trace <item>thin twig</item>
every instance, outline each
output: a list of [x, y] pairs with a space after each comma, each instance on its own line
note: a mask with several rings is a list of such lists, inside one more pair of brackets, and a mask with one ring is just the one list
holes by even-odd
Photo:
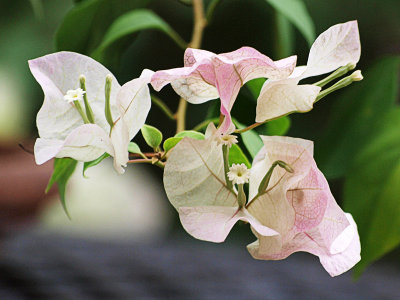
[[[191, 48], [200, 48], [202, 40], [203, 34], [204, 29], [207, 23], [204, 14], [203, 0], [193, 0], [193, 4], [194, 24], [193, 29], [192, 38], [188, 46]], [[185, 99], [181, 98], [179, 102], [178, 109], [176, 114], [177, 126], [177, 133], [185, 130], [185, 121], [186, 117], [187, 103]]]
[[173, 113], [165, 103], [158, 97], [154, 95], [151, 95], [151, 97], [152, 103], [153, 103], [160, 108], [169, 119], [175, 121], [176, 119], [176, 118]]
[[28, 149], [21, 143], [19, 143], [18, 146], [24, 151], [30, 154], [34, 155], [34, 151], [30, 149]]

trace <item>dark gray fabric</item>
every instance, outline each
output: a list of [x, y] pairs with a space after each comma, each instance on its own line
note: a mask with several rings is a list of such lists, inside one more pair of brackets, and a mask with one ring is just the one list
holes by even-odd
[[358, 282], [352, 281], [350, 273], [334, 278], [330, 277], [321, 266], [317, 257], [302, 253], [295, 254], [283, 261], [256, 261], [251, 258], [244, 246], [239, 247], [234, 243], [227, 243], [219, 245], [197, 241], [190, 238], [171, 238], [157, 244], [147, 245], [139, 245], [133, 242], [107, 242], [91, 241], [46, 233], [29, 232], [12, 235], [3, 241], [0, 249], [0, 299], [152, 299], [400, 299], [400, 268], [396, 265], [379, 264], [370, 268]]

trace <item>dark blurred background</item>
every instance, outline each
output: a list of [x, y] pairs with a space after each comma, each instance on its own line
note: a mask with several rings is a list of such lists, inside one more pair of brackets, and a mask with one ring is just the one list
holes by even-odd
[[[99, 49], [106, 32], [118, 17], [133, 10], [146, 8], [158, 15], [186, 41], [190, 40], [192, 29], [192, 8], [186, 1], [170, 0], [70, 0], [16, 0], [0, 2], [0, 232], [0, 299], [7, 299], [72, 299], [294, 299], [395, 299], [400, 292], [396, 282], [400, 281], [399, 253], [396, 248], [400, 242], [400, 199], [398, 167], [400, 160], [400, 120], [398, 102], [400, 35], [400, 1], [396, 0], [303, 0], [315, 27], [315, 37], [333, 25], [351, 20], [358, 20], [362, 46], [361, 59], [357, 68], [363, 71], [366, 79], [319, 101], [310, 113], [290, 115], [290, 128], [274, 132], [314, 140], [318, 164], [329, 180], [334, 196], [343, 208], [353, 214], [359, 226], [363, 250], [363, 262], [356, 272], [357, 277], [372, 262], [384, 256], [378, 263], [367, 269], [359, 281], [352, 281], [350, 273], [331, 280], [319, 264], [317, 258], [304, 254], [296, 254], [283, 262], [259, 262], [251, 260], [245, 249], [245, 244], [255, 240], [247, 225], [237, 224], [223, 246], [196, 241], [185, 233], [162, 188], [162, 172], [150, 166], [130, 166], [126, 176], [115, 176], [110, 164], [104, 163], [88, 171], [89, 179], [83, 179], [78, 170], [68, 185], [67, 197], [72, 222], [64, 214], [54, 189], [44, 196], [44, 190], [52, 171], [52, 162], [36, 167], [31, 151], [37, 135], [35, 117], [43, 101], [43, 93], [28, 69], [27, 61], [56, 51], [67, 50], [94, 56], [113, 72], [121, 84], [139, 76], [143, 68], [157, 70], [183, 66], [183, 50], [162, 31], [150, 29], [127, 34], [106, 49]], [[310, 44], [296, 25], [287, 20], [290, 29], [283, 31], [277, 26], [277, 19], [284, 16], [265, 0], [223, 0], [205, 1], [205, 7], [217, 3], [213, 16], [205, 30], [202, 48], [218, 53], [232, 51], [246, 44], [275, 59], [297, 53], [299, 66], [306, 63]], [[248, 89], [243, 88], [232, 113], [240, 122], [249, 125], [254, 122], [256, 103]], [[216, 116], [219, 101], [211, 101], [203, 105], [188, 105], [187, 127], [192, 128], [209, 116]], [[147, 123], [163, 129], [164, 137], [173, 136], [176, 126], [155, 107], [151, 110]], [[159, 95], [174, 112], [180, 98], [167, 86]], [[274, 133], [270, 126], [257, 129], [260, 134]], [[139, 136], [134, 140], [145, 149], [144, 140]], [[278, 32], [285, 32], [286, 44]]]

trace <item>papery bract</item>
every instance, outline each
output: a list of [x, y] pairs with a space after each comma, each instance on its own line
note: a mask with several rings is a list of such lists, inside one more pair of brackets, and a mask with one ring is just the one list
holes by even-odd
[[250, 223], [260, 233], [265, 236], [278, 234], [273, 230], [262, 225], [249, 214], [245, 208], [239, 209], [237, 198], [236, 194], [227, 187], [225, 180], [222, 152], [222, 146], [217, 141], [216, 129], [210, 124], [207, 131], [205, 140], [195, 140], [186, 137], [175, 146], [169, 157], [164, 170], [164, 185], [168, 198], [173, 206], [178, 210], [181, 222], [186, 231], [197, 239], [215, 242], [223, 242], [234, 224], [239, 220], [244, 220]]
[[218, 55], [208, 51], [188, 48], [185, 52], [184, 59], [184, 67], [160, 71], [156, 72], [152, 78], [151, 83], [155, 90], [159, 90], [170, 82], [174, 89], [181, 97], [194, 104], [199, 104], [217, 98], [221, 98], [221, 112], [226, 118], [221, 130], [222, 133], [227, 133], [232, 123], [231, 119], [230, 112], [241, 87], [248, 81], [257, 78], [263, 77], [278, 80], [288, 77], [292, 72], [296, 63], [296, 57], [294, 56], [274, 62], [268, 57], [250, 47], [243, 47], [235, 51]]
[[307, 63], [307, 66], [296, 67], [290, 78], [283, 80], [268, 80], [264, 85], [257, 101], [256, 118], [256, 122], [262, 122], [280, 117], [293, 112], [306, 112], [312, 109], [315, 101], [321, 89], [320, 87], [313, 85], [298, 85], [299, 81], [305, 78], [324, 74], [335, 70], [348, 64], [355, 64], [359, 61], [361, 49], [357, 21], [351, 21], [346, 23], [334, 25], [320, 35], [311, 47]]
[[[247, 247], [254, 258], [262, 259], [282, 259], [297, 251], [306, 251], [318, 256], [325, 269], [333, 276], [341, 274], [351, 268], [360, 258], [360, 247], [357, 229], [350, 215], [346, 215], [335, 202], [325, 178], [318, 169], [312, 156], [313, 146], [312, 142], [300, 139], [284, 137], [263, 137], [265, 145], [255, 158], [251, 172], [249, 186], [249, 199], [253, 199], [244, 207], [239, 208], [235, 193], [226, 186], [221, 146], [216, 143], [217, 136], [208, 134], [208, 139], [200, 141], [185, 138], [172, 151], [166, 166], [164, 176], [164, 185], [169, 199], [178, 211], [182, 225], [188, 233], [198, 239], [215, 242], [223, 242], [236, 221], [241, 220], [249, 222], [258, 240]], [[292, 174], [281, 168], [274, 169], [267, 189], [260, 194], [258, 188], [263, 178], [273, 163], [279, 159], [294, 169]], [[216, 131], [209, 125], [208, 132]]]
[[[127, 83], [121, 87], [112, 73], [99, 63], [89, 57], [74, 52], [59, 52], [28, 61], [30, 70], [42, 88], [45, 95], [44, 102], [37, 116], [37, 125], [40, 137], [35, 144], [35, 158], [37, 163], [41, 164], [54, 157], [70, 157], [83, 162], [94, 160], [105, 152], [114, 157], [114, 166], [118, 173], [124, 173], [122, 166], [126, 166], [128, 159], [128, 143], [136, 134], [144, 123], [151, 106], [151, 100], [147, 84], [152, 74], [152, 71], [144, 71], [142, 76]], [[79, 79], [82, 74], [86, 77], [86, 93], [95, 118], [95, 124], [85, 124], [73, 103], [68, 103], [64, 98], [68, 91], [79, 88]], [[110, 103], [114, 124], [111, 131], [105, 117], [105, 82], [107, 74], [112, 76]]]
[[312, 158], [312, 143], [304, 140], [284, 137], [262, 137], [265, 145], [256, 157], [253, 166], [252, 178], [250, 178], [250, 195], [256, 195], [257, 182], [261, 181], [262, 176], [274, 160], [282, 160], [290, 164], [299, 176], [289, 173], [279, 174], [282, 170], [274, 173], [267, 191], [248, 204], [247, 209], [260, 223], [277, 231], [279, 235], [272, 237], [261, 236], [256, 230], [252, 230], [259, 239], [247, 247], [254, 258], [261, 259], [282, 259], [297, 251], [306, 251], [318, 256], [322, 264], [331, 276], [339, 275], [354, 266], [360, 259], [360, 244], [356, 226], [350, 214], [345, 214], [337, 204], [330, 191], [328, 183]]

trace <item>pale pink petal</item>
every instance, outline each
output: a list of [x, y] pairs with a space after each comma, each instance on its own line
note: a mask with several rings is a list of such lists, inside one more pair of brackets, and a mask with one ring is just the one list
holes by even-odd
[[319, 255], [320, 261], [323, 266], [331, 276], [336, 276], [341, 274], [347, 271], [360, 261], [361, 257], [360, 255], [361, 247], [359, 238], [357, 230], [357, 226], [350, 214], [346, 214], [347, 217], [350, 224], [348, 228], [345, 233], [346, 235], [345, 239], [347, 240], [351, 235], [352, 237], [351, 242], [349, 243], [347, 248], [343, 249], [343, 251], [335, 254], [330, 255], [325, 253]]
[[295, 112], [307, 112], [311, 110], [316, 99], [321, 89], [320, 87], [312, 85], [297, 85], [297, 80], [291, 79], [275, 81], [267, 81], [264, 85], [257, 100], [256, 117], [256, 122], [263, 122], [267, 120], [271, 120]]
[[[86, 79], [87, 96], [94, 112], [96, 124], [108, 132], [109, 126], [105, 120], [104, 111], [104, 91], [105, 79], [107, 75], [112, 75], [110, 71], [100, 64], [91, 58], [77, 53], [69, 52], [59, 52], [28, 61], [31, 72], [41, 86], [45, 95], [44, 103], [37, 116], [37, 124], [40, 137], [47, 139], [57, 139], [61, 140], [65, 139], [71, 130], [83, 124], [81, 117], [74, 107], [63, 99], [63, 96], [70, 90], [79, 88], [79, 76], [84, 75]], [[120, 87], [115, 77], [113, 77], [110, 101], [113, 108], [115, 104], [116, 95]]]
[[211, 59], [214, 55], [215, 57], [215, 53], [205, 50], [199, 49], [187, 48], [184, 54], [184, 65], [185, 67], [189, 67], [193, 66], [196, 62], [202, 62], [200, 61]]
[[59, 151], [60, 151], [64, 144], [64, 141], [61, 140], [47, 139], [38, 138], [35, 143], [34, 150], [34, 152], [36, 164], [40, 165], [55, 157]]
[[307, 231], [308, 235], [322, 247], [324, 247], [329, 253], [334, 254], [341, 250], [341, 247], [347, 247], [348, 243], [350, 243], [350, 240], [345, 241], [345, 236], [344, 234], [340, 240], [340, 243], [336, 242], [338, 238], [343, 232], [350, 224], [347, 217], [342, 210], [338, 205], [333, 197], [330, 192], [326, 194], [328, 197], [326, 207], [323, 218], [320, 224], [314, 228]]
[[289, 202], [295, 210], [296, 217], [295, 219], [294, 230], [298, 232], [306, 231], [314, 228], [320, 224], [326, 211], [328, 205], [328, 201], [334, 200], [329, 189], [328, 183], [322, 173], [317, 168], [316, 164], [314, 163], [307, 176], [293, 186], [291, 186], [286, 195]]
[[103, 129], [98, 126], [94, 124], [85, 124], [73, 130], [67, 137], [64, 142], [63, 148], [57, 153], [56, 157], [70, 157], [76, 159], [76, 160], [85, 162], [93, 160], [97, 158], [106, 152], [113, 156], [114, 154], [114, 150], [109, 137], [107, 133]]
[[178, 95], [179, 95], [189, 102], [195, 104], [199, 104], [219, 97], [218, 92], [215, 87], [215, 74], [212, 66], [209, 61], [203, 62], [197, 63], [193, 66], [159, 71], [155, 72], [151, 80], [151, 84], [156, 91], [158, 91], [166, 85], [170, 83]]
[[196, 140], [185, 137], [172, 149], [164, 170], [164, 187], [169, 200], [176, 209], [180, 207], [203, 206], [226, 206], [237, 207], [237, 202], [236, 195], [227, 188], [225, 180], [222, 152], [222, 146], [217, 144], [215, 140], [211, 138], [204, 140]]
[[54, 157], [70, 157], [80, 161], [90, 161], [97, 158], [106, 152], [113, 156], [114, 152], [113, 147], [108, 136], [103, 129], [96, 125], [92, 124], [84, 124], [71, 131], [71, 132], [64, 141], [60, 140], [51, 140], [39, 138], [35, 144], [35, 158], [37, 163], [41, 164], [49, 160]]
[[123, 167], [126, 167], [129, 157], [128, 147], [130, 140], [128, 137], [129, 133], [128, 132], [128, 128], [124, 122], [120, 119], [115, 123], [111, 132], [110, 138], [112, 143], [114, 147], [114, 168], [119, 174], [123, 174], [125, 171]]
[[236, 207], [210, 206], [203, 206], [201, 207], [181, 207], [178, 209], [181, 222], [186, 231], [191, 235], [197, 239], [219, 243], [224, 241], [232, 228], [237, 221], [241, 220], [249, 222], [261, 233], [268, 236], [273, 235], [277, 235], [278, 233], [271, 229], [262, 225], [256, 220], [245, 210], [240, 210]]
[[278, 232], [268, 227], [263, 225], [253, 216], [249, 213], [247, 209], [243, 208], [239, 210], [235, 216], [237, 219], [248, 222], [255, 231], [259, 234], [263, 236], [275, 236], [279, 234]]
[[171, 82], [171, 85], [176, 93], [190, 103], [195, 104], [199, 104], [215, 99], [219, 98], [218, 90], [213, 86], [207, 83], [200, 77], [194, 76], [190, 76], [192, 77], [182, 78], [176, 79]]
[[320, 75], [333, 71], [342, 66], [344, 66], [350, 63], [356, 64], [360, 58], [361, 50], [359, 34], [357, 21], [351, 21], [346, 23], [334, 25], [320, 35], [316, 40], [312, 46], [310, 52], [307, 64], [307, 68], [305, 72], [302, 76], [302, 78]]
[[117, 106], [119, 110], [119, 117], [115, 122], [110, 137], [115, 151], [114, 162], [114, 166], [118, 173], [122, 174], [124, 171], [121, 166], [126, 167], [129, 158], [128, 151], [128, 146], [130, 141], [138, 132], [144, 124], [151, 106], [151, 99], [149, 89], [147, 84], [154, 72], [145, 69], [140, 77], [132, 80], [123, 85], [117, 95]]
[[[278, 143], [294, 144], [299, 146], [304, 149], [309, 153], [309, 155], [313, 156], [314, 146], [312, 141], [300, 138], [296, 138], [285, 136], [260, 136], [264, 144], [266, 150], [267, 149], [271, 149]], [[263, 154], [263, 152], [260, 153]]]
[[286, 78], [290, 75], [295, 67], [297, 58], [294, 56], [283, 59], [275, 62], [268, 57], [262, 54], [255, 49], [250, 47], [243, 47], [239, 49], [228, 53], [218, 54], [220, 55], [215, 56], [225, 64], [229, 64], [234, 66], [235, 71], [241, 79], [242, 85], [248, 81], [253, 79], [262, 77], [265, 78], [274, 79], [273, 80]]

